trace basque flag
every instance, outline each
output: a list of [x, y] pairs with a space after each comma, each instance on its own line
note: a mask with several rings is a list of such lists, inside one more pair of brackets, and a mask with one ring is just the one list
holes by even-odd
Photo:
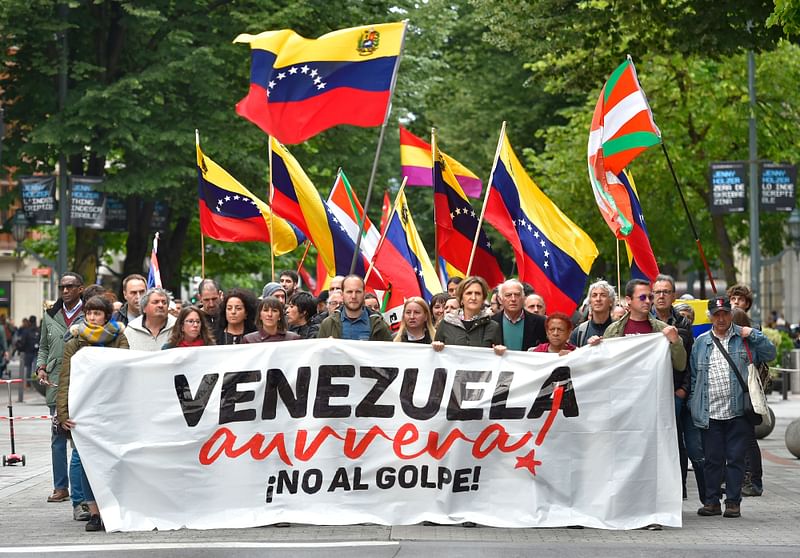
[[233, 42], [251, 44], [251, 71], [249, 93], [236, 105], [236, 112], [285, 144], [299, 143], [333, 126], [347, 124], [364, 127], [379, 126], [384, 122], [395, 78], [406, 28], [405, 22], [361, 26], [334, 31], [315, 40], [307, 39], [290, 30], [268, 31], [257, 35], [241, 34]]
[[147, 289], [156, 288], [162, 288], [162, 283], [157, 255], [158, 249], [159, 234], [157, 231], [154, 236], [152, 249], [151, 253], [150, 264], [147, 281]]
[[530, 283], [543, 298], [549, 311], [571, 314], [582, 299], [592, 264], [598, 254], [598, 250], [589, 236], [566, 216], [540, 189], [527, 174], [514, 153], [503, 128], [501, 132], [499, 155], [490, 182], [490, 190], [485, 213], [485, 217], [511, 244], [514, 249], [521, 281]]

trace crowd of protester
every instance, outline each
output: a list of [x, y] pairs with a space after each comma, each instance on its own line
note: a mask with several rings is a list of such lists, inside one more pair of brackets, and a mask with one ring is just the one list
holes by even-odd
[[[146, 278], [135, 273], [122, 282], [123, 303], [100, 285], [85, 286], [79, 274], [66, 272], [59, 283], [59, 298], [45, 314], [39, 330], [34, 316], [24, 322], [14, 347], [25, 356], [26, 367], [35, 368], [40, 382], [47, 386], [46, 400], [54, 419], [52, 451], [54, 489], [47, 502], [72, 501], [74, 520], [87, 521], [86, 531], [103, 531], [102, 519], [76, 449], [67, 461], [67, 448], [73, 423], [67, 406], [71, 357], [82, 347], [90, 345], [149, 351], [171, 350], [210, 345], [231, 345], [331, 337], [354, 340], [425, 344], [440, 352], [447, 346], [485, 347], [502, 356], [506, 351], [550, 352], [563, 356], [585, 345], [596, 345], [611, 337], [660, 332], [669, 342], [684, 500], [688, 467], [691, 462], [702, 507], [697, 512], [702, 516], [739, 517], [741, 496], [760, 496], [763, 492], [761, 460], [754, 428], [743, 416], [743, 392], [723, 353], [733, 356], [740, 373], [746, 377], [748, 363], [763, 364], [775, 358], [775, 347], [759, 330], [751, 327], [747, 316], [753, 295], [745, 285], [733, 285], [726, 294], [707, 301], [712, 330], [694, 338], [691, 327], [695, 318], [693, 307], [678, 300], [673, 277], [660, 274], [653, 283], [635, 278], [626, 284], [623, 298], [605, 279], [590, 284], [584, 304], [571, 316], [560, 312], [546, 313], [546, 301], [529, 285], [511, 278], [492, 291], [481, 277], [453, 278], [447, 283], [447, 291], [433, 296], [429, 302], [416, 296], [406, 300], [395, 333], [383, 317], [378, 296], [366, 291], [364, 280], [356, 275], [332, 278], [328, 289], [316, 297], [300, 288], [298, 275], [292, 270], [280, 273], [278, 282], [266, 283], [259, 298], [252, 291], [236, 287], [224, 290], [212, 278], [200, 281], [195, 305], [174, 299], [162, 288], [147, 288]], [[0, 350], [7, 356], [8, 339], [0, 331]], [[725, 512], [720, 502], [724, 482]]]

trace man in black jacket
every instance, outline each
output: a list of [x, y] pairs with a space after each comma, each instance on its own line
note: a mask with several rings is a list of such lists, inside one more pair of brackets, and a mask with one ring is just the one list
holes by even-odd
[[547, 341], [545, 329], [545, 317], [525, 311], [523, 307], [525, 297], [522, 284], [518, 280], [510, 279], [499, 285], [498, 294], [502, 302], [503, 309], [491, 318], [501, 326], [502, 336], [502, 343], [507, 349], [525, 351]]

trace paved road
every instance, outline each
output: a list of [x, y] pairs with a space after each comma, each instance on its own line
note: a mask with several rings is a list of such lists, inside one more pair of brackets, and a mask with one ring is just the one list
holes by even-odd
[[[74, 556], [76, 552], [93, 555], [181, 557], [230, 556], [261, 556], [326, 557], [338, 554], [357, 557], [426, 556], [469, 558], [475, 556], [555, 556], [670, 556], [698, 555], [703, 556], [797, 556], [800, 545], [800, 462], [785, 448], [784, 433], [791, 420], [800, 417], [800, 394], [782, 402], [775, 394], [769, 400], [778, 420], [774, 432], [761, 442], [765, 473], [765, 491], [762, 497], [744, 499], [741, 519], [701, 518], [695, 514], [699, 503], [695, 492], [683, 505], [683, 528], [658, 531], [610, 531], [590, 529], [517, 529], [405, 526], [362, 525], [339, 527], [315, 526], [269, 527], [248, 529], [130, 533], [85, 533], [83, 523], [73, 522], [69, 503], [49, 504], [44, 501], [52, 489], [49, 448], [49, 426], [46, 421], [30, 420], [17, 423], [17, 451], [26, 455], [28, 466], [0, 468], [0, 556]], [[23, 404], [14, 403], [14, 415], [39, 415], [48, 413], [42, 398], [28, 390]], [[8, 423], [0, 420], [0, 453], [9, 453]], [[0, 414], [5, 415], [6, 388], [0, 385]]]

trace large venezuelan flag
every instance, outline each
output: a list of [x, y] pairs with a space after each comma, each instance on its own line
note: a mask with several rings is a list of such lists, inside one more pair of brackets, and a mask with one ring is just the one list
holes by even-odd
[[[204, 155], [198, 143], [196, 150], [197, 154], [199, 208], [201, 231], [203, 235], [222, 241], [233, 242], [253, 241], [268, 242], [273, 238], [273, 249], [276, 255], [281, 255], [292, 251], [306, 239], [302, 232], [287, 221], [274, 215], [270, 216], [270, 207], [252, 193], [212, 160]], [[270, 226], [274, 234], [270, 235]]]
[[[433, 186], [432, 155], [432, 149], [431, 145], [413, 134], [400, 124], [400, 151], [402, 176], [408, 178], [407, 186]], [[465, 194], [474, 198], [479, 198], [482, 190], [482, 182], [474, 173], [455, 160], [444, 153], [440, 152], [446, 162], [452, 170], [455, 177]]]
[[478, 241], [471, 272], [484, 278], [492, 289], [505, 280], [496, 258], [491, 248], [491, 244], [482, 228], [478, 230], [478, 215], [472, 207], [455, 177], [451, 168], [434, 143], [432, 150], [434, 165], [434, 202], [438, 253], [450, 264], [463, 273], [467, 272], [473, 241], [478, 231]]
[[402, 47], [406, 26], [405, 22], [358, 26], [335, 31], [314, 40], [304, 38], [291, 30], [267, 31], [257, 35], [241, 34], [233, 42], [250, 43], [252, 59], [249, 94], [236, 105], [237, 113], [257, 125], [268, 134], [287, 144], [299, 143], [331, 127], [344, 124], [366, 127], [380, 125], [384, 122]]
[[[329, 274], [340, 275], [348, 275], [355, 250], [355, 244], [348, 236], [345, 228], [333, 213], [298, 163], [285, 147], [274, 138], [270, 138], [273, 194], [273, 208], [276, 214], [280, 215], [297, 226], [315, 246]], [[354, 273], [364, 277], [368, 264], [362, 253], [356, 260], [356, 267]], [[379, 276], [370, 274], [370, 285], [374, 288], [386, 289]]]
[[530, 283], [545, 300], [548, 311], [572, 313], [583, 298], [589, 272], [598, 252], [593, 240], [563, 213], [539, 188], [527, 174], [514, 153], [506, 135], [503, 130], [498, 160], [489, 183], [490, 192], [484, 217], [513, 245], [521, 280]]

